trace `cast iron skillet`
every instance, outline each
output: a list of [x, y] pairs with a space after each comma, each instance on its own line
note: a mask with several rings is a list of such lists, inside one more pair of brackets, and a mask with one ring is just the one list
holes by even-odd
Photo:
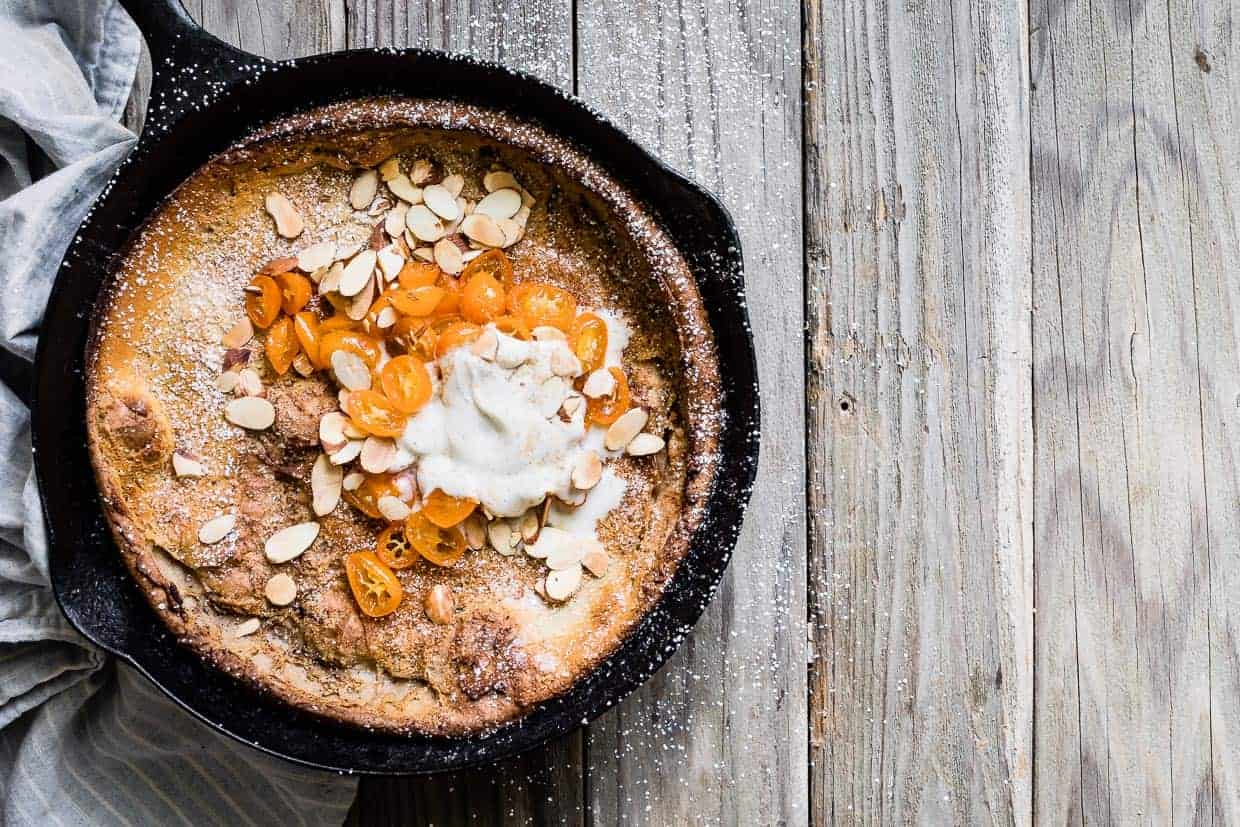
[[[530, 749], [601, 714], [655, 672], [694, 624], [719, 583], [737, 537], [757, 466], [759, 421], [756, 368], [743, 291], [742, 258], [737, 234], [724, 208], [706, 192], [667, 168], [582, 102], [530, 76], [463, 57], [416, 50], [349, 51], [276, 64], [236, 50], [196, 27], [176, 0], [123, 0], [151, 47], [154, 75], [150, 111], [139, 143], [81, 227], [62, 264], [47, 308], [38, 352], [32, 421], [37, 472], [50, 540], [50, 569], [56, 596], [65, 615], [90, 640], [134, 665], [172, 698], [209, 725], [268, 752], [307, 765], [340, 771], [393, 774], [421, 774], [460, 768]], [[84, 358], [94, 303], [131, 235], [166, 196], [204, 162], [261, 123], [324, 102], [382, 93], [451, 98], [514, 112], [572, 140], [647, 204], [678, 246], [697, 279], [717, 339], [727, 417], [721, 439], [722, 467], [689, 552], [657, 606], [613, 655], [564, 696], [542, 704], [523, 719], [482, 737], [450, 738], [381, 734], [333, 723], [296, 710], [211, 667], [177, 642], [149, 606], [125, 568], [103, 518], [88, 455], [84, 422]]]

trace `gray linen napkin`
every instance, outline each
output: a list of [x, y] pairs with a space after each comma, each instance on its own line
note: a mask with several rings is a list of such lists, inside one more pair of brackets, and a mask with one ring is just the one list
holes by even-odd
[[[77, 634], [61, 616], [48, 586], [46, 543], [31, 458], [28, 410], [9, 387], [0, 388], [0, 825], [83, 824], [340, 824], [357, 789], [355, 780], [295, 767], [234, 742], [192, 719], [128, 667], [114, 663]], [[132, 85], [140, 53], [140, 34], [115, 0], [0, 0], [0, 345], [9, 364], [32, 358], [45, 301], [62, 255], [83, 216], [136, 138], [118, 123]]]

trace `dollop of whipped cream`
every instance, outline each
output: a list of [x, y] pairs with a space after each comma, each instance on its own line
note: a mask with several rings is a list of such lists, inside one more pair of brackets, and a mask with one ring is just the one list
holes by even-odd
[[[567, 419], [560, 414], [565, 399], [574, 393], [571, 380], [581, 374], [580, 364], [564, 340], [522, 341], [487, 326], [498, 342], [493, 358], [468, 346], [455, 348], [433, 363], [439, 376], [432, 399], [408, 421], [399, 446], [417, 459], [417, 479], [423, 495], [438, 488], [448, 495], [476, 499], [494, 516], [517, 517], [552, 495], [569, 500], [572, 490], [572, 471], [582, 453], [592, 450], [591, 427], [586, 424], [584, 399]], [[628, 338], [627, 327], [613, 314], [604, 317], [609, 327], [609, 363], [613, 354], [617, 360]], [[609, 505], [618, 500], [613, 491]]]

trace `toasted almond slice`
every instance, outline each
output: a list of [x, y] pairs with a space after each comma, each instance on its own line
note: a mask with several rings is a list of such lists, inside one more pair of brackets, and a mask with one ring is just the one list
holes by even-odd
[[440, 185], [450, 193], [455, 198], [459, 197], [464, 188], [465, 180], [463, 176], [458, 174], [451, 174], [444, 177]]
[[348, 421], [345, 415], [339, 411], [331, 411], [320, 418], [318, 430], [320, 442], [326, 452], [331, 453], [342, 448], [347, 439], [345, 428]]
[[312, 273], [324, 267], [329, 267], [334, 260], [336, 248], [335, 242], [329, 240], [317, 243], [302, 250], [297, 254], [298, 268], [307, 273]]
[[463, 219], [460, 226], [461, 231], [472, 240], [490, 247], [502, 247], [504, 243], [504, 235], [493, 219], [489, 216], [477, 212]]
[[220, 374], [215, 381], [215, 387], [220, 391], [224, 393], [233, 393], [237, 387], [239, 380], [239, 371], [235, 370], [229, 370]]
[[231, 349], [241, 348], [253, 338], [254, 332], [253, 326], [248, 318], [242, 316], [221, 338], [221, 344], [225, 347]]
[[489, 327], [471, 344], [471, 352], [480, 358], [490, 361], [494, 361], [496, 357], [499, 342], [499, 338], [494, 329]]
[[[368, 434], [357, 426], [350, 420], [346, 417], [343, 431], [346, 438], [364, 440]], [[341, 391], [342, 398], [348, 391]]]
[[443, 238], [435, 244], [433, 250], [435, 262], [440, 269], [449, 274], [454, 275], [458, 274], [465, 268], [460, 248], [449, 238]]
[[513, 531], [506, 520], [493, 520], [487, 527], [487, 535], [491, 545], [496, 551], [505, 556], [511, 556], [515, 550], [515, 546], [513, 542]]
[[369, 368], [359, 355], [342, 349], [333, 352], [330, 358], [333, 372], [339, 384], [351, 391], [364, 390], [370, 389], [372, 378]]
[[509, 218], [498, 219], [496, 223], [504, 238], [503, 244], [501, 246], [506, 249], [516, 244], [524, 237], [525, 229], [523, 225]]
[[593, 575], [598, 578], [604, 577], [609, 567], [609, 556], [600, 544], [595, 543], [591, 545], [587, 544], [587, 549], [582, 557], [582, 565]]
[[451, 625], [455, 619], [455, 602], [451, 588], [445, 584], [440, 583], [433, 586], [428, 592], [424, 601], [424, 609], [427, 616], [432, 622], [438, 625]]
[[370, 206], [378, 191], [379, 177], [376, 170], [366, 170], [355, 179], [350, 189], [349, 198], [351, 206], [356, 210], [363, 210]]
[[570, 421], [576, 417], [579, 412], [584, 415], [585, 401], [584, 397], [576, 393], [570, 393], [565, 398], [561, 406], [561, 411]]
[[433, 243], [442, 238], [445, 232], [443, 221], [424, 205], [420, 204], [412, 207], [406, 212], [406, 226], [418, 240], [427, 243]]
[[257, 397], [265, 396], [265, 390], [260, 376], [254, 369], [246, 367], [238, 371], [238, 381], [234, 391], [238, 396]]
[[549, 419], [557, 414], [570, 387], [564, 379], [553, 375], [541, 383], [534, 401], [540, 414], [545, 418]]
[[426, 183], [432, 175], [434, 170], [433, 164], [429, 160], [423, 159], [416, 159], [409, 173], [411, 180], [416, 184], [421, 185]]
[[462, 528], [468, 547], [472, 550], [478, 550], [486, 546], [487, 536], [486, 521], [482, 514], [476, 510], [462, 523]]
[[456, 196], [441, 184], [433, 184], [425, 187], [423, 191], [423, 200], [426, 207], [446, 222], [456, 221], [461, 215], [460, 205], [457, 203]]
[[291, 576], [282, 572], [274, 575], [267, 581], [263, 592], [268, 601], [277, 606], [285, 606], [290, 604], [295, 600], [297, 593], [297, 585]]
[[409, 207], [402, 202], [388, 212], [385, 217], [384, 224], [385, 231], [393, 238], [400, 236], [406, 227], [406, 217]]
[[632, 456], [646, 456], [655, 454], [663, 450], [665, 443], [664, 439], [653, 434], [645, 433], [639, 433], [626, 445], [626, 452]]
[[316, 516], [323, 516], [333, 511], [339, 503], [342, 488], [343, 472], [341, 468], [332, 464], [329, 457], [325, 454], [320, 454], [316, 459], [311, 472], [312, 509]]
[[315, 521], [307, 521], [290, 526], [278, 531], [266, 540], [264, 547], [265, 556], [270, 563], [280, 564], [290, 561], [298, 557], [307, 550], [318, 536], [320, 529], [319, 523]]
[[316, 369], [304, 352], [299, 352], [294, 358], [292, 362], [292, 367], [296, 373], [304, 378], [312, 375]]
[[296, 238], [304, 231], [304, 221], [290, 200], [282, 194], [277, 192], [273, 192], [266, 195], [265, 200], [265, 207], [267, 211], [275, 221], [277, 233], [286, 238]]
[[586, 396], [592, 398], [600, 398], [612, 394], [615, 390], [617, 382], [613, 374], [607, 368], [601, 368], [592, 372], [587, 378], [582, 387], [582, 393]]
[[562, 377], [578, 377], [582, 371], [581, 363], [575, 355], [565, 348], [557, 348], [552, 351], [551, 358], [551, 366], [554, 373]]
[[415, 455], [398, 443], [396, 449], [386, 470], [389, 473], [397, 473], [405, 470], [411, 467], [416, 459]]
[[389, 190], [399, 199], [410, 204], [420, 204], [423, 199], [423, 191], [418, 187], [406, 176], [402, 174], [394, 177], [386, 182]]
[[545, 325], [541, 325], [533, 328], [531, 334], [536, 341], [567, 341], [567, 337], [565, 333], [558, 328]]
[[255, 632], [260, 628], [261, 623], [260, 618], [252, 617], [243, 621], [233, 629], [233, 636], [237, 638], [249, 636]]
[[518, 188], [522, 198], [522, 208], [528, 211], [536, 204], [536, 200], [533, 195], [523, 188]]
[[520, 193], [516, 189], [510, 188], [502, 188], [492, 192], [480, 201], [473, 212], [487, 215], [496, 220], [512, 218], [522, 206]]
[[376, 505], [381, 515], [388, 520], [392, 522], [398, 522], [407, 519], [411, 513], [411, 509], [407, 504], [397, 497], [389, 495], [386, 495], [379, 498]]
[[575, 537], [573, 542], [563, 543], [555, 546], [548, 553], [544, 561], [548, 568], [552, 570], [560, 570], [569, 568], [575, 565], [579, 565], [586, 548]]
[[632, 408], [623, 414], [609, 426], [604, 437], [604, 445], [608, 450], [617, 451], [628, 445], [645, 426], [648, 419], [648, 413], [643, 408]]
[[275, 410], [272, 404], [264, 398], [253, 396], [246, 396], [234, 399], [227, 403], [225, 410], [225, 417], [234, 424], [246, 429], [258, 431], [268, 429], [274, 422]]
[[376, 474], [383, 473], [388, 470], [396, 454], [396, 445], [392, 439], [372, 436], [368, 436], [364, 441], [360, 454], [360, 463], [364, 471]]
[[485, 175], [483, 179], [483, 185], [488, 194], [504, 188], [518, 189], [519, 185], [511, 173], [505, 170], [493, 170]]
[[383, 329], [387, 329], [393, 327], [398, 319], [398, 315], [392, 307], [388, 306], [381, 309], [376, 318], [375, 323], [378, 328]]
[[556, 602], [563, 602], [569, 599], [580, 588], [582, 580], [582, 567], [580, 563], [573, 563], [571, 566], [548, 573], [544, 586], [547, 597]]
[[328, 270], [318, 283], [318, 291], [320, 295], [325, 295], [338, 289], [345, 267], [344, 262], [336, 261]]
[[470, 249], [462, 254], [462, 261], [466, 264], [481, 255], [486, 250], [478, 249]]
[[520, 532], [522, 540], [529, 545], [537, 542], [541, 534], [542, 527], [537, 510], [529, 510], [521, 517], [520, 524]]
[[580, 453], [575, 463], [571, 477], [572, 483], [577, 489], [586, 490], [592, 489], [600, 481], [602, 472], [602, 463], [597, 454], [592, 451]]
[[401, 169], [399, 160], [395, 155], [380, 164], [378, 168], [379, 175], [385, 183], [401, 174]]
[[365, 318], [374, 300], [377, 291], [376, 280], [373, 275], [367, 281], [362, 290], [350, 300], [345, 312], [347, 317], [355, 321], [359, 321]]
[[351, 439], [346, 442], [344, 446], [329, 455], [330, 460], [333, 464], [341, 466], [346, 464], [359, 457], [363, 444], [363, 441], [359, 439]]
[[393, 200], [385, 196], [381, 195], [374, 199], [366, 211], [368, 216], [375, 217], [384, 214], [393, 208]]
[[340, 279], [338, 290], [343, 296], [354, 296], [361, 292], [373, 273], [377, 262], [377, 255], [375, 251], [367, 249], [358, 253], [345, 267]]
[[199, 527], [198, 534], [199, 541], [204, 544], [216, 544], [232, 532], [236, 524], [236, 517], [232, 514], [222, 514], [205, 522]]
[[377, 257], [379, 267], [386, 281], [390, 282], [396, 279], [405, 262], [405, 258], [393, 248], [389, 247], [378, 252]]
[[200, 460], [177, 448], [173, 453], [171, 461], [176, 477], [201, 477], [205, 475], [206, 471], [204, 466]]
[[365, 481], [365, 475], [359, 472], [352, 472], [344, 477], [342, 488], [347, 491], [353, 491], [358, 489]]
[[566, 508], [573, 509], [577, 508], [584, 504], [587, 497], [587, 492], [575, 489], [565, 497], [561, 497], [557, 495], [556, 499], [559, 501], [560, 505]]

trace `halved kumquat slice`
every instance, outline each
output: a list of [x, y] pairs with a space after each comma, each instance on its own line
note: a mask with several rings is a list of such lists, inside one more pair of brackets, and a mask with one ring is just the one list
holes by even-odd
[[264, 345], [266, 355], [274, 371], [279, 375], [285, 375], [290, 368], [295, 357], [300, 350], [300, 345], [294, 330], [294, 322], [290, 317], [281, 315], [268, 329]]
[[450, 528], [463, 522], [475, 509], [479, 505], [477, 500], [448, 495], [440, 489], [435, 489], [428, 496], [422, 506], [422, 513], [434, 524], [442, 528]]
[[257, 327], [264, 329], [270, 326], [276, 319], [280, 313], [282, 298], [281, 290], [274, 278], [264, 275], [259, 275], [254, 278], [246, 288], [245, 303], [247, 315], [252, 323]]
[[357, 427], [366, 432], [375, 436], [396, 437], [403, 433], [407, 417], [394, 403], [378, 392], [371, 390], [350, 391], [343, 399], [343, 409]]
[[616, 386], [611, 395], [595, 398], [587, 398], [587, 406], [586, 419], [590, 422], [600, 425], [610, 425], [629, 409], [631, 400], [629, 387], [623, 371], [612, 366], [609, 370], [616, 380]]
[[399, 606], [403, 596], [403, 590], [398, 579], [390, 568], [382, 562], [374, 552], [366, 550], [350, 553], [345, 560], [346, 575], [352, 592], [362, 612], [371, 617], [382, 617], [392, 613]]
[[292, 316], [302, 310], [309, 302], [313, 292], [310, 280], [299, 273], [291, 272], [285, 272], [275, 277], [281, 291], [281, 309], [287, 315]]
[[430, 398], [432, 393], [431, 379], [423, 361], [414, 355], [402, 355], [390, 359], [384, 366], [380, 375], [380, 382], [384, 394], [398, 409], [407, 414], [413, 414], [423, 407]]

